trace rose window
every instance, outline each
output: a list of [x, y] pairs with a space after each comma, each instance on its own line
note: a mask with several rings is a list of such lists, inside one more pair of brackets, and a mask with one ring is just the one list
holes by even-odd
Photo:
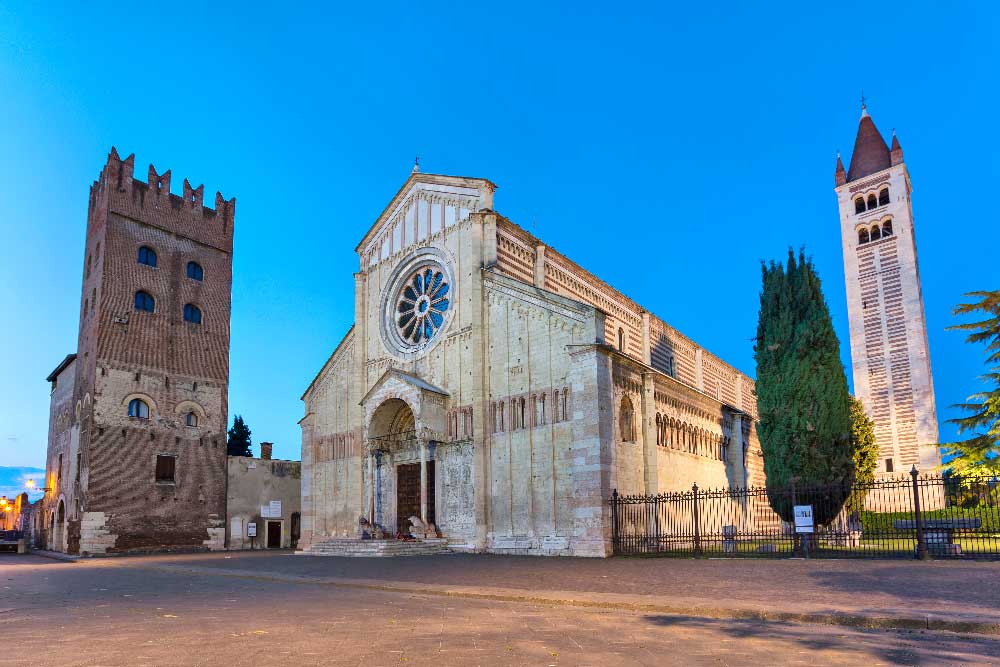
[[420, 268], [405, 281], [399, 293], [396, 308], [396, 324], [398, 334], [405, 343], [416, 346], [431, 340], [444, 323], [446, 314], [450, 306], [449, 292], [450, 286], [443, 271], [438, 267], [426, 266]]

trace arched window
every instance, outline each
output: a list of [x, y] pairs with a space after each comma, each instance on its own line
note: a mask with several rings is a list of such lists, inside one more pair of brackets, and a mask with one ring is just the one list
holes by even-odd
[[141, 419], [149, 419], [149, 408], [146, 402], [137, 398], [131, 400], [128, 405], [128, 416]]
[[620, 430], [622, 442], [632, 442], [635, 440], [634, 417], [634, 412], [632, 403], [628, 396], [623, 396], [620, 407]]
[[183, 313], [184, 321], [196, 324], [200, 324], [202, 320], [202, 314], [200, 309], [196, 306], [192, 304], [187, 304], [184, 306]]
[[153, 267], [157, 267], [157, 257], [154, 250], [146, 246], [139, 247], [138, 256], [138, 263]]
[[889, 192], [889, 188], [883, 188], [879, 193], [878, 200], [879, 206], [886, 205], [890, 203]]
[[624, 352], [625, 348], [625, 333], [623, 328], [619, 328], [618, 333], [618, 348], [620, 352]]
[[198, 427], [198, 415], [194, 412], [188, 412], [185, 419], [186, 426], [193, 427]]
[[885, 237], [891, 236], [893, 233], [892, 224], [891, 220], [887, 220], [882, 223], [882, 236]]
[[877, 200], [875, 194], [869, 194], [867, 201], [867, 206], [868, 210], [871, 210], [877, 208]]
[[141, 290], [135, 293], [135, 309], [141, 311], [154, 312], [155, 308], [155, 299], [148, 293]]
[[865, 201], [863, 197], [858, 197], [855, 201], [855, 213], [860, 214], [865, 212]]
[[870, 236], [871, 240], [874, 241], [881, 239], [880, 227], [876, 224], [871, 227]]
[[526, 399], [522, 397], [519, 400], [519, 428], [524, 429], [526, 426], [526, 422], [525, 418], [526, 414]]
[[863, 244], [868, 243], [870, 239], [868, 229], [862, 229], [858, 231], [858, 241], [859, 245]]
[[203, 281], [203, 268], [196, 262], [192, 261], [187, 264], [186, 274], [188, 278], [199, 281]]

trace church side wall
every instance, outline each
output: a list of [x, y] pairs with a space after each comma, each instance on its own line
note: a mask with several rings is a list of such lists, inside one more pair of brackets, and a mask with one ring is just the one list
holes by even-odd
[[357, 419], [357, 404], [360, 399], [354, 388], [355, 334], [352, 330], [326, 364], [306, 397], [307, 417], [303, 420], [302, 513], [302, 539], [299, 546], [305, 549], [315, 538], [355, 536], [359, 517], [364, 514], [364, 489], [362, 477], [362, 440], [361, 425]]
[[494, 274], [486, 274], [487, 323], [489, 366], [489, 446], [490, 492], [488, 550], [503, 553], [571, 553], [575, 514], [575, 491], [572, 473], [573, 417], [586, 407], [579, 405], [571, 383], [571, 346], [594, 343], [601, 318], [597, 312], [525, 284]]

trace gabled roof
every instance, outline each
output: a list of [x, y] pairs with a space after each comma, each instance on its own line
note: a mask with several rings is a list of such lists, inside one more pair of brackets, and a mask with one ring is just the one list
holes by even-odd
[[887, 169], [891, 166], [891, 159], [889, 147], [876, 127], [867, 110], [863, 107], [847, 177], [848, 182], [860, 179], [882, 170]]
[[46, 382], [53, 382], [77, 357], [77, 353], [70, 353], [63, 360], [46, 378]]
[[372, 386], [361, 399], [360, 404], [364, 404], [370, 395], [374, 392], [391, 377], [396, 377], [402, 381], [412, 385], [420, 389], [445, 396], [451, 395], [445, 390], [429, 383], [417, 376], [406, 372], [399, 369], [390, 367], [383, 374]]
[[496, 189], [496, 185], [487, 179], [470, 177], [451, 176], [436, 174], [430, 174], [413, 171], [405, 182], [362, 239], [355, 248], [356, 252], [360, 251], [376, 234], [381, 228], [383, 223], [395, 213], [398, 206], [404, 199], [406, 195], [415, 184], [423, 184], [443, 186], [457, 188], [470, 188], [478, 191], [484, 189], [490, 194], [486, 208], [491, 208], [492, 202], [492, 194]]
[[311, 381], [309, 385], [300, 398], [300, 400], [305, 400], [306, 395], [312, 390], [316, 383], [344, 345], [354, 331], [356, 325], [352, 324], [348, 331], [338, 344], [327, 360]]

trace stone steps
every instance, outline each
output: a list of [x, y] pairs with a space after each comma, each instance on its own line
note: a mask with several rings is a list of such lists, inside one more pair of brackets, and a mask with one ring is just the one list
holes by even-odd
[[447, 539], [439, 538], [410, 541], [387, 539], [379, 540], [375, 539], [335, 538], [314, 543], [305, 549], [295, 553], [301, 555], [352, 557], [385, 557], [431, 555], [451, 553], [447, 546]]

